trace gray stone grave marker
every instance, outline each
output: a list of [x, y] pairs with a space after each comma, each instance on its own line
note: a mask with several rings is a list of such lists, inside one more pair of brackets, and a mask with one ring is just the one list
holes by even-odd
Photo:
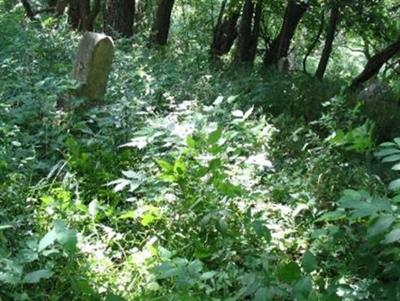
[[114, 55], [114, 44], [112, 38], [103, 34], [91, 32], [86, 32], [81, 40], [72, 73], [72, 78], [82, 83], [78, 91], [78, 95], [86, 97], [92, 100], [103, 100], [106, 92], [107, 83]]

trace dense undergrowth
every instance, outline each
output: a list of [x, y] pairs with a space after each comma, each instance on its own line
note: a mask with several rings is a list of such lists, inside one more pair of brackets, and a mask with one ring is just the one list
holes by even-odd
[[[105, 104], [91, 107], [73, 96], [74, 83], [69, 78], [78, 37], [60, 24], [56, 30], [50, 19], [42, 24], [24, 22], [19, 9], [11, 13], [0, 15], [0, 68], [0, 300], [322, 300], [400, 300], [400, 280], [398, 197], [387, 189], [387, 182], [396, 177], [375, 159], [374, 124], [365, 117], [359, 104], [341, 88], [341, 80], [321, 82], [312, 80], [300, 73], [286, 74], [265, 74], [263, 70], [220, 66], [209, 63], [206, 51], [195, 42], [174, 41], [170, 47], [175, 51], [149, 50], [140, 36], [118, 42], [116, 55]], [[400, 140], [386, 144], [377, 154], [387, 162], [399, 162]], [[400, 184], [392, 181], [391, 188], [395, 191]]]

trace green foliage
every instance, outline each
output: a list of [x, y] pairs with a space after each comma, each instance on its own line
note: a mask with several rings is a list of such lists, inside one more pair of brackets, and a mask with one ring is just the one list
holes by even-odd
[[[24, 20], [21, 5], [0, 12], [1, 62], [0, 110], [0, 298], [7, 300], [223, 300], [319, 301], [394, 300], [399, 298], [399, 180], [394, 180], [387, 189], [375, 172], [375, 162], [370, 156], [375, 144], [373, 133], [379, 125], [368, 120], [361, 109], [348, 100], [353, 96], [342, 90], [345, 81], [340, 77], [321, 82], [297, 72], [285, 74], [245, 67], [210, 64], [207, 51], [214, 20], [220, 3], [209, 1], [179, 1], [170, 45], [162, 50], [145, 48], [147, 35], [138, 32], [134, 38], [116, 41], [116, 54], [105, 102], [95, 107], [85, 106], [86, 100], [76, 98], [73, 91], [77, 85], [68, 79], [79, 36], [69, 30], [66, 19], [56, 20], [43, 14], [36, 23]], [[376, 154], [397, 173], [400, 169], [400, 140], [381, 145]], [[285, 1], [275, 1], [267, 9], [272, 15], [268, 31], [278, 32]], [[340, 70], [344, 78], [353, 73], [340, 58], [343, 53], [336, 55], [332, 70]], [[319, 3], [315, 2], [306, 21], [310, 25]], [[153, 0], [140, 3], [147, 12], [152, 10]], [[144, 19], [138, 28], [144, 28], [150, 20]]]

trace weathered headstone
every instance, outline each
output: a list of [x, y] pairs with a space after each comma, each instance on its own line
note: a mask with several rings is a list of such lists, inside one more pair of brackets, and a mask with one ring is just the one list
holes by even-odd
[[72, 78], [81, 82], [82, 83], [77, 93], [81, 96], [87, 97], [92, 100], [103, 100], [106, 92], [107, 83], [114, 55], [114, 44], [112, 38], [103, 34], [90, 32], [86, 32], [81, 40], [72, 73]]

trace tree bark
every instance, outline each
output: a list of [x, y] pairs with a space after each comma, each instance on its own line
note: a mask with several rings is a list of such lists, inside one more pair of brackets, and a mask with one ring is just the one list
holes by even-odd
[[131, 37], [133, 34], [133, 30], [135, 11], [135, 0], [108, 0], [106, 4], [106, 10], [104, 18], [104, 32], [109, 35], [113, 36], [114, 38], [119, 35], [126, 37]]
[[28, 0], [21, 0], [21, 2], [25, 10], [26, 14], [27, 17], [32, 20], [36, 20], [35, 18], [35, 14], [31, 6], [31, 5]]
[[151, 37], [154, 44], [159, 45], [163, 45], [167, 44], [169, 32], [171, 20], [171, 16], [172, 10], [174, 4], [174, 0], [159, 0], [155, 20], [153, 25]]
[[333, 48], [333, 43], [335, 36], [339, 19], [339, 8], [336, 4], [335, 6], [331, 8], [331, 12], [329, 22], [327, 33], [327, 35], [324, 47], [315, 76], [316, 78], [323, 79]]
[[367, 63], [363, 71], [352, 81], [351, 86], [352, 89], [355, 89], [375, 75], [378, 74], [383, 65], [387, 62], [399, 52], [400, 52], [400, 39], [394, 43], [389, 46], [380, 52], [371, 57]]
[[281, 59], [287, 57], [292, 39], [295, 33], [297, 26], [307, 10], [310, 4], [301, 1], [293, 0], [289, 0], [285, 11], [284, 20], [279, 34], [274, 40], [271, 45], [269, 49], [267, 49], [266, 54], [264, 58], [264, 64], [267, 66], [276, 65]]
[[321, 14], [320, 25], [318, 31], [318, 32], [314, 40], [310, 46], [309, 46], [307, 51], [304, 57], [303, 62], [303, 72], [308, 75], [309, 75], [308, 71], [307, 70], [307, 62], [308, 58], [311, 54], [319, 41], [323, 31], [325, 18], [325, 11], [323, 10], [322, 9]]
[[92, 31], [93, 29], [93, 24], [91, 23], [90, 12], [90, 0], [79, 0], [78, 2], [80, 18], [80, 25], [79, 29], [83, 31]]
[[77, 30], [80, 26], [80, 19], [79, 0], [71, 0], [69, 1], [68, 14], [68, 20], [72, 28]]
[[254, 4], [253, 0], [245, 0], [243, 7], [241, 21], [239, 29], [239, 36], [238, 43], [237, 47], [236, 60], [240, 62], [253, 62], [256, 54], [257, 44], [260, 29], [260, 25], [262, 12], [262, 1], [260, 0], [255, 4]]
[[217, 57], [228, 53], [233, 46], [234, 42], [238, 35], [237, 24], [240, 14], [239, 10], [234, 10], [225, 14], [227, 0], [222, 3], [220, 12], [217, 23], [213, 31], [213, 38], [210, 50], [212, 56]]

